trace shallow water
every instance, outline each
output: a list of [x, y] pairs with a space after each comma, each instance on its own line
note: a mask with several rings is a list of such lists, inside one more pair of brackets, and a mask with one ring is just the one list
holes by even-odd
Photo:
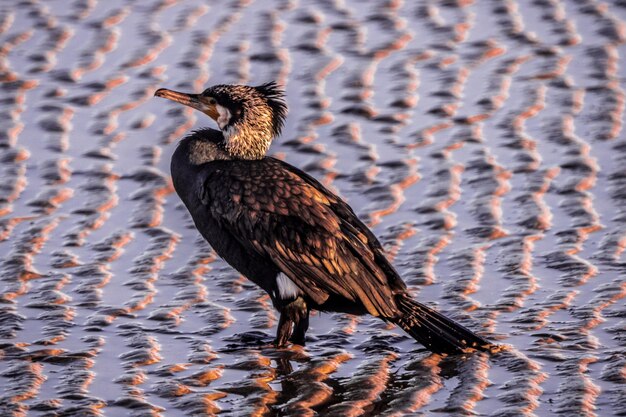
[[[0, 6], [0, 252], [0, 415], [50, 416], [314, 415], [341, 416], [375, 415], [626, 416], [626, 307], [626, 141], [623, 126], [625, 101], [626, 3], [620, 0], [454, 1], [238, 1], [6, 0]], [[312, 318], [307, 348], [275, 349], [269, 346], [278, 319], [267, 296], [221, 261], [199, 236], [171, 186], [168, 162], [179, 138], [192, 129], [212, 124], [207, 117], [152, 96], [159, 86], [194, 92], [216, 83], [263, 83], [271, 79], [285, 85], [290, 112], [283, 136], [272, 146], [272, 153], [310, 172], [344, 197], [387, 247], [396, 267], [418, 297], [509, 349], [491, 356], [445, 357], [430, 354], [399, 330], [370, 317], [318, 314]]]

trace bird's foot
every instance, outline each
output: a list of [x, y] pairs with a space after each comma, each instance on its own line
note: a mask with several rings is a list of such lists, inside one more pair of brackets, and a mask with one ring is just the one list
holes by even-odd
[[292, 336], [286, 340], [281, 340], [281, 339], [277, 337], [273, 342], [273, 346], [277, 348], [284, 348], [289, 347], [290, 344], [295, 345], [302, 346], [302, 347], [306, 346], [305, 338], [303, 337], [298, 337], [294, 336]]
[[292, 343], [296, 345], [305, 346], [306, 344], [304, 335], [295, 335], [295, 334], [288, 340]]
[[273, 346], [276, 348], [282, 348], [286, 347], [287, 343], [283, 341], [279, 340], [279, 338], [275, 338], [273, 342]]

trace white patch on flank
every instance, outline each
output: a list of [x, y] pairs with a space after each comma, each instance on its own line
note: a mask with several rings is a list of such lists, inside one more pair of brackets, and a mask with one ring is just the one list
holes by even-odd
[[219, 115], [217, 122], [218, 126], [223, 130], [228, 124], [230, 122], [231, 116], [230, 111], [226, 108], [218, 104], [216, 104], [216, 108]]
[[277, 281], [278, 289], [281, 299], [295, 298], [302, 293], [301, 292], [297, 285], [292, 282], [287, 276], [280, 272], [277, 277]]

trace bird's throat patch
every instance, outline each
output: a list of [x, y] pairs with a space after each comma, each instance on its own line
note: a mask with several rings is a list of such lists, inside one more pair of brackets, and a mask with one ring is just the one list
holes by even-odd
[[216, 108], [219, 116], [218, 117], [216, 121], [220, 129], [222, 130], [230, 123], [231, 119], [231, 115], [230, 111], [226, 108], [218, 104], [216, 104]]

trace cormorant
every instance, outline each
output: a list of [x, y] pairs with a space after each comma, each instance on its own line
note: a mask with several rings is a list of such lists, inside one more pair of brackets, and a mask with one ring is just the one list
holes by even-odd
[[363, 315], [367, 313], [396, 324], [429, 349], [441, 353], [459, 353], [474, 349], [485, 350], [490, 348], [490, 342], [431, 308], [414, 300], [399, 275], [387, 259], [380, 243], [366, 225], [359, 220], [349, 205], [308, 174], [289, 164], [266, 155], [273, 138], [280, 134], [287, 111], [283, 93], [273, 81], [256, 87], [239, 85], [216, 85], [199, 94], [188, 94], [161, 88], [154, 95], [189, 106], [206, 114], [217, 122], [219, 130], [206, 128], [193, 132], [180, 141], [170, 162], [174, 188], [189, 211], [198, 230], [220, 256], [238, 271], [266, 291], [280, 315], [275, 344], [283, 347], [288, 341], [304, 346], [310, 309]]

